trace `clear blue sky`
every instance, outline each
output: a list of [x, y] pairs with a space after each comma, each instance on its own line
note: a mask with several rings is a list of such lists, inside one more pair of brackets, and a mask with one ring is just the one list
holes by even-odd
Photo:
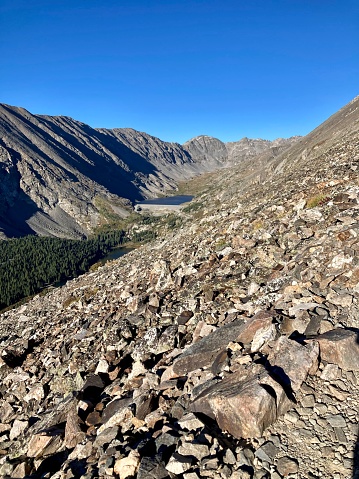
[[244, 136], [271, 139], [307, 133], [359, 93], [359, 0], [90, 0], [0, 0], [0, 102], [24, 107], [33, 113], [70, 116], [94, 127], [132, 127], [168, 141], [182, 142], [200, 134], [207, 134], [227, 141], [238, 140]]

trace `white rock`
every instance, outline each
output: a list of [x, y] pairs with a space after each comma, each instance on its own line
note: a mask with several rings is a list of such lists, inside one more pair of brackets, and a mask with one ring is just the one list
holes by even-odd
[[16, 419], [14, 422], [10, 432], [10, 440], [12, 440], [16, 438], [21, 435], [21, 433], [25, 430], [28, 425], [28, 422], [26, 421], [21, 421]]
[[269, 341], [274, 339], [276, 334], [275, 324], [270, 324], [266, 326], [257, 330], [252, 341], [251, 346], [251, 352], [255, 352], [259, 351], [262, 346]]
[[174, 474], [181, 474], [185, 472], [191, 468], [192, 462], [191, 458], [189, 457], [183, 456], [177, 453], [174, 453], [171, 457], [167, 465], [166, 464], [166, 469]]
[[352, 263], [353, 259], [353, 257], [351, 257], [345, 256], [342, 252], [334, 257], [333, 258], [329, 266], [332, 268], [337, 269], [341, 269], [344, 265]]
[[135, 475], [139, 467], [140, 461], [140, 454], [136, 451], [131, 451], [129, 455], [125, 458], [119, 459], [115, 462], [114, 469], [115, 474], [119, 475], [120, 479], [125, 479], [131, 477]]
[[95, 371], [95, 374], [102, 373], [107, 373], [109, 369], [109, 365], [107, 361], [103, 359], [100, 359]]
[[32, 399], [39, 401], [44, 398], [44, 390], [42, 385], [40, 384], [38, 384], [30, 389], [30, 391], [24, 396], [24, 400], [27, 402], [28, 402]]

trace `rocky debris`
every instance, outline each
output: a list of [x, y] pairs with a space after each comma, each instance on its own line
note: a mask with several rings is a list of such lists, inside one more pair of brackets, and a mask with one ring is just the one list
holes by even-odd
[[[316, 478], [350, 479], [358, 475], [357, 439], [358, 435], [358, 312], [358, 232], [359, 192], [356, 169], [358, 155], [353, 131], [349, 138], [344, 134], [331, 141], [325, 157], [322, 145], [316, 149], [319, 158], [308, 166], [301, 156], [291, 170], [235, 193], [238, 171], [215, 186], [217, 192], [205, 193], [206, 206], [203, 215], [189, 216], [184, 228], [109, 263], [13, 310], [2, 313], [0, 324], [0, 477], [15, 477], [68, 479], [75, 478], [211, 478], [246, 479]], [[330, 168], [325, 160], [330, 155]]]

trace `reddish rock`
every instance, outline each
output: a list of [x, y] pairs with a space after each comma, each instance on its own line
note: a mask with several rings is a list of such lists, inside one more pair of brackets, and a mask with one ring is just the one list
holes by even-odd
[[85, 433], [81, 431], [80, 425], [81, 421], [77, 413], [75, 407], [69, 413], [67, 417], [66, 425], [65, 430], [65, 437], [64, 441], [66, 447], [70, 449], [73, 448], [85, 438]]
[[288, 409], [291, 404], [280, 385], [270, 377], [267, 371], [256, 365], [251, 372], [250, 378], [245, 372], [237, 371], [203, 392], [191, 405], [192, 411], [203, 413], [216, 420], [220, 428], [228, 432], [238, 439], [242, 438], [259, 437], [267, 427], [277, 419], [278, 413], [276, 403], [279, 399], [282, 405], [281, 412]]
[[350, 371], [355, 370], [359, 370], [359, 336], [357, 332], [343, 329], [335, 329], [318, 336], [316, 339], [319, 343], [321, 359], [329, 363], [336, 364], [342, 369]]
[[191, 406], [192, 411], [203, 413], [216, 420], [220, 428], [227, 431], [238, 439], [242, 438], [259, 437], [267, 427], [292, 406], [291, 400], [294, 399], [294, 392], [298, 390], [310, 371], [317, 362], [319, 348], [317, 344], [302, 345], [285, 337], [280, 337], [270, 355], [266, 367], [255, 364], [248, 370], [243, 369], [232, 373], [220, 382], [211, 386], [195, 398]]
[[252, 341], [255, 335], [259, 330], [267, 327], [271, 324], [273, 320], [273, 316], [270, 312], [266, 311], [260, 311], [251, 318], [244, 324], [242, 329], [239, 333], [236, 339], [231, 339], [242, 343], [245, 345], [249, 345]]

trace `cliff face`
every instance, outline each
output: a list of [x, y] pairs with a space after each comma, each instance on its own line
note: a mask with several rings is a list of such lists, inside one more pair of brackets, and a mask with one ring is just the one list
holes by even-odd
[[[167, 191], [176, 189], [177, 182], [207, 171], [213, 171], [229, 164], [226, 146], [216, 139], [209, 139], [204, 149], [201, 140], [191, 142], [185, 147], [175, 143], [166, 143], [147, 134], [130, 129], [96, 129], [67, 117], [52, 117], [32, 114], [21, 108], [0, 105], [0, 173], [2, 180], [0, 187], [0, 226], [3, 237], [31, 233], [59, 236], [81, 237], [104, 220], [103, 206], [121, 216], [127, 215], [133, 201], [160, 195]], [[216, 152], [220, 146], [221, 153]]]
[[183, 145], [184, 149], [189, 152], [191, 157], [209, 171], [223, 167], [227, 167], [242, 163], [246, 160], [252, 160], [265, 155], [267, 160], [280, 154], [302, 138], [297, 136], [286, 139], [279, 138], [273, 141], [258, 139], [243, 138], [238, 141], [225, 143], [215, 138], [203, 135], [190, 140]]
[[1, 316], [0, 371], [0, 431], [2, 455], [0, 472], [3, 476], [40, 478], [45, 473], [56, 479], [66, 477], [209, 478], [352, 478], [359, 472], [357, 448], [359, 393], [358, 217], [359, 213], [358, 152], [359, 138], [357, 98], [307, 137], [267, 165], [267, 174], [261, 182], [259, 171], [248, 171], [241, 165], [221, 171], [204, 192], [181, 217], [183, 225], [162, 238], [57, 289]]

